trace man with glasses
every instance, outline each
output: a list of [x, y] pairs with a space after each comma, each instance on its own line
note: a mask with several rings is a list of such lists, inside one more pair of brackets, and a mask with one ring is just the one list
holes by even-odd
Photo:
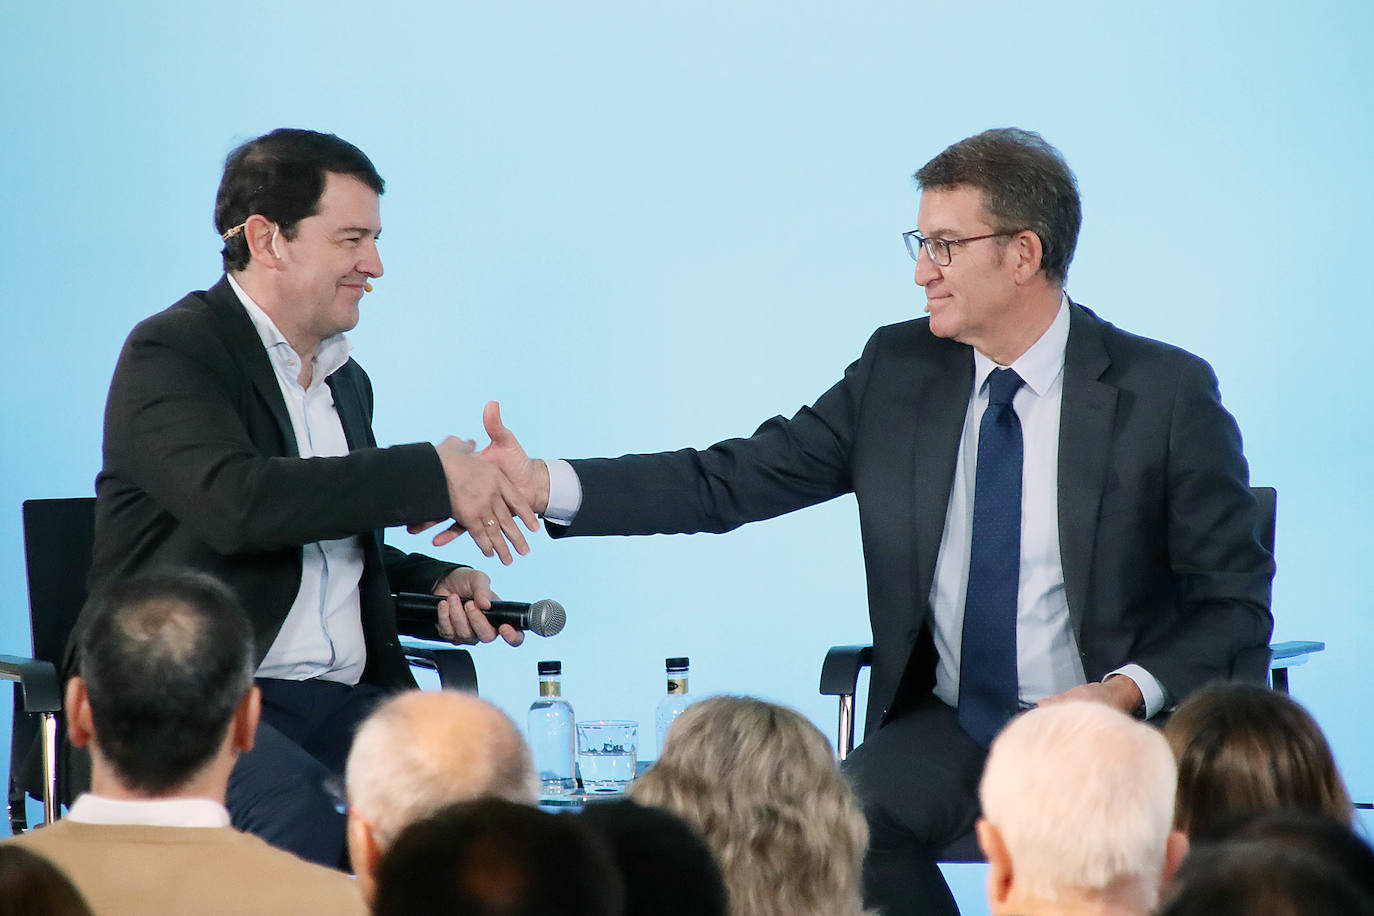
[[970, 832], [978, 813], [976, 789], [989, 742], [1018, 709], [1072, 698], [1099, 701], [1148, 719], [1211, 679], [1227, 677], [1240, 650], [1267, 645], [1272, 558], [1256, 538], [1257, 515], [1236, 423], [1221, 405], [1215, 376], [1205, 361], [1176, 348], [1121, 331], [1068, 298], [1063, 287], [1082, 219], [1076, 180], [1059, 153], [1033, 132], [1000, 128], [951, 145], [915, 174], [922, 193], [917, 229], [905, 234], [930, 316], [879, 329], [839, 383], [789, 420], [774, 417], [747, 439], [727, 440], [708, 449], [579, 461], [529, 461], [490, 405], [486, 419], [494, 445], [484, 453], [520, 485], [556, 536], [724, 531], [853, 492], [859, 507], [874, 645], [865, 741], [845, 763], [871, 823], [871, 843], [865, 870], [867, 903], [889, 914], [958, 912], [935, 862], [935, 851]]

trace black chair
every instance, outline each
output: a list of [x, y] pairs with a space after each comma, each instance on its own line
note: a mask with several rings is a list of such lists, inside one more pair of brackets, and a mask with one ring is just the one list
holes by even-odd
[[[827, 653], [822, 666], [819, 688], [820, 694], [838, 697], [839, 705], [836, 745], [839, 758], [844, 760], [854, 747], [855, 699], [860, 671], [871, 665], [872, 645], [867, 645], [833, 646]], [[1288, 669], [1305, 664], [1314, 653], [1324, 650], [1326, 643], [1313, 641], [1289, 641], [1243, 651], [1232, 661], [1232, 679], [1269, 684], [1276, 690], [1288, 693]], [[1272, 554], [1275, 542], [1276, 506], [1276, 490], [1271, 487], [1252, 487], [1251, 491], [1258, 503], [1261, 521], [1259, 534], [1262, 545]], [[982, 862], [983, 858], [973, 834], [969, 833], [937, 852], [937, 859], [944, 862]]]
[[[85, 768], [83, 762], [73, 763], [61, 716], [62, 698], [61, 667], [68, 639], [87, 596], [86, 579], [92, 556], [94, 533], [94, 497], [26, 500], [22, 512], [28, 583], [32, 657], [0, 655], [0, 678], [16, 682], [8, 789], [8, 811], [13, 834], [27, 830], [26, 799], [42, 799], [45, 824], [57, 819], [59, 806], [74, 800], [72, 766]], [[442, 686], [477, 693], [478, 686], [473, 658], [465, 649], [405, 641], [402, 648], [412, 666], [436, 670]], [[433, 622], [397, 615], [403, 633], [423, 639], [438, 639]]]

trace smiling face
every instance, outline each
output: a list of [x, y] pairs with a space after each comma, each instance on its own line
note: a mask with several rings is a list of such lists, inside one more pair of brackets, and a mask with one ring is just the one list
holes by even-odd
[[308, 346], [356, 326], [360, 318], [359, 305], [367, 279], [379, 277], [384, 273], [376, 242], [381, 230], [378, 194], [355, 177], [329, 172], [315, 214], [298, 222], [294, 240], [278, 232], [271, 243], [279, 257], [277, 287], [281, 315], [272, 316], [295, 346], [298, 338]]
[[[951, 264], [942, 267], [935, 264], [923, 249], [917, 262], [914, 281], [925, 289], [932, 334], [973, 346], [991, 357], [999, 348], [998, 343], [1016, 330], [1022, 319], [1016, 305], [1018, 291], [1016, 258], [1011, 256], [1008, 236], [951, 245]], [[923, 192], [918, 213], [918, 229], [925, 238], [958, 239], [987, 235], [1004, 229], [990, 223], [984, 211], [981, 192], [967, 185], [944, 189], [928, 189]]]

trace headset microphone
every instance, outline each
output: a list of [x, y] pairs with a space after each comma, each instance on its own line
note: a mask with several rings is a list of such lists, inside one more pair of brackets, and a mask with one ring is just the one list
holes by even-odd
[[364, 291], [369, 293], [373, 291], [373, 285], [369, 282], [365, 281], [363, 287]]

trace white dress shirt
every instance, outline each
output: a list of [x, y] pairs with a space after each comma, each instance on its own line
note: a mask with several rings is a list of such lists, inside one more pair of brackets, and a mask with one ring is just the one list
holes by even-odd
[[[320, 678], [353, 685], [359, 683], [366, 661], [359, 586], [363, 570], [363, 550], [358, 536], [304, 544], [301, 586], [281, 628], [258, 669], [257, 676], [293, 680]], [[344, 456], [350, 450], [326, 379], [348, 361], [351, 345], [342, 333], [324, 339], [316, 352], [309, 389], [299, 384], [301, 359], [268, 315], [247, 294], [230, 275], [229, 282], [248, 313], [264, 345], [288, 410], [300, 458]]]
[[100, 825], [120, 825], [169, 827], [223, 828], [230, 825], [230, 817], [223, 803], [204, 798], [114, 799], [86, 793], [79, 796], [69, 809], [67, 819], [76, 822]]

